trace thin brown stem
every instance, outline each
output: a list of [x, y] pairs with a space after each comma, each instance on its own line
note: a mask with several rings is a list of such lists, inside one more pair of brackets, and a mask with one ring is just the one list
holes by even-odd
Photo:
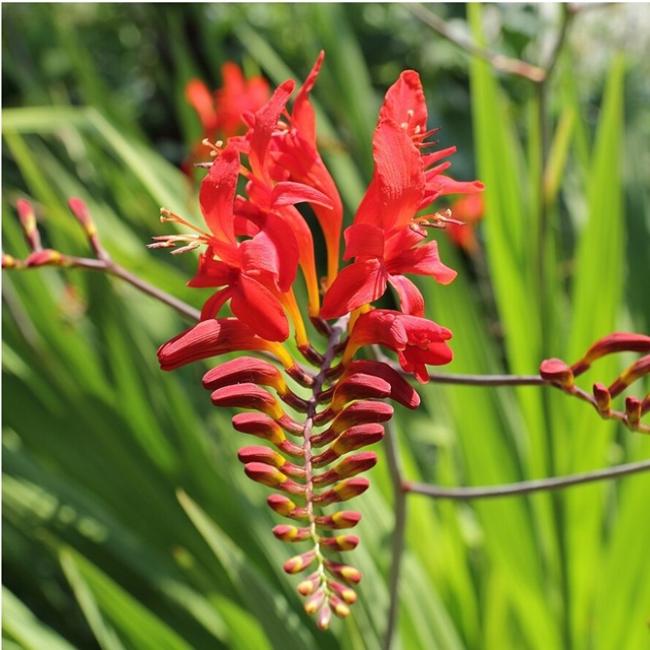
[[487, 61], [497, 70], [524, 78], [534, 83], [540, 83], [545, 77], [545, 70], [528, 62], [496, 53], [479, 46], [471, 40], [454, 35], [443, 20], [419, 3], [403, 5], [408, 10], [442, 37], [467, 53]]
[[632, 474], [650, 471], [650, 460], [636, 462], [618, 465], [603, 469], [583, 473], [490, 486], [464, 487], [449, 487], [413, 482], [403, 482], [402, 489], [407, 493], [419, 494], [436, 498], [466, 500], [523, 495], [536, 492], [559, 490], [573, 486], [597, 481], [613, 479]]

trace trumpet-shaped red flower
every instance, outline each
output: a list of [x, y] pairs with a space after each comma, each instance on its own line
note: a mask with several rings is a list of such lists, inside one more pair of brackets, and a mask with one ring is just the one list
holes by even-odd
[[451, 331], [427, 319], [403, 314], [397, 311], [381, 309], [375, 309], [360, 316], [354, 325], [343, 359], [343, 363], [347, 362], [361, 346], [372, 344], [383, 345], [397, 352], [400, 364], [406, 372], [412, 372], [422, 384], [429, 381], [426, 365], [442, 365], [450, 362], [453, 355], [446, 343], [452, 336]]
[[451, 163], [436, 164], [455, 151], [454, 146], [428, 155], [421, 152], [429, 145], [425, 140], [432, 132], [426, 130], [427, 111], [419, 76], [413, 71], [405, 71], [387, 92], [373, 140], [375, 170], [369, 187], [356, 213], [353, 225], [347, 229], [345, 259], [355, 258], [355, 262], [341, 271], [325, 297], [321, 314], [322, 318], [335, 318], [382, 297], [389, 282], [398, 294], [402, 310], [407, 314], [423, 316], [423, 299], [416, 287], [403, 273], [410, 273], [431, 276], [444, 285], [451, 282], [456, 274], [439, 260], [436, 241], [425, 243], [427, 228], [445, 222], [440, 214], [417, 216], [418, 211], [443, 194], [480, 192], [484, 188], [480, 182], [460, 183], [442, 174]]
[[188, 82], [185, 91], [187, 101], [195, 110], [201, 122], [205, 136], [211, 138], [218, 134], [228, 137], [241, 133], [245, 127], [242, 116], [246, 113], [256, 111], [267, 101], [270, 95], [270, 87], [264, 78], [260, 76], [254, 76], [247, 80], [238, 65], [233, 62], [227, 62], [221, 67], [222, 87], [212, 93], [204, 82], [198, 79], [193, 79]]

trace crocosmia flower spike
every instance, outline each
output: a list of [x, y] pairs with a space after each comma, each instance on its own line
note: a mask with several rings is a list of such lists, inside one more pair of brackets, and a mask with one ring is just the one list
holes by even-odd
[[[362, 514], [348, 504], [371, 487], [365, 473], [378, 462], [372, 447], [381, 441], [395, 407], [416, 409], [421, 398], [404, 376], [428, 382], [427, 366], [450, 362], [452, 331], [425, 318], [424, 298], [408, 275], [428, 276], [445, 285], [457, 274], [440, 260], [436, 242], [428, 238], [433, 229], [445, 226], [447, 216], [430, 205], [444, 194], [476, 194], [483, 189], [479, 182], [457, 182], [445, 174], [454, 148], [431, 150], [425, 100], [418, 74], [407, 70], [386, 93], [373, 139], [375, 169], [371, 182], [344, 237], [346, 266], [340, 267], [343, 209], [337, 187], [318, 151], [316, 120], [310, 97], [323, 62], [323, 52], [297, 92], [293, 80], [282, 83], [263, 104], [244, 113], [245, 132], [210, 145], [213, 160], [200, 186], [199, 199], [204, 225], [196, 225], [165, 209], [161, 220], [185, 226], [189, 233], [157, 236], [151, 247], [176, 247], [174, 253], [200, 249], [197, 272], [188, 284], [208, 291], [198, 324], [174, 337], [158, 349], [159, 364], [166, 370], [232, 353], [244, 353], [212, 366], [202, 379], [214, 405], [238, 410], [232, 419], [233, 428], [255, 442], [240, 448], [238, 457], [248, 478], [269, 488], [268, 506], [284, 520], [273, 528], [275, 538], [294, 546], [283, 566], [286, 573], [302, 575], [296, 588], [319, 627], [328, 628], [333, 616], [346, 617], [357, 598], [355, 590], [362, 576], [348, 558], [361, 540], [352, 532]], [[303, 215], [305, 205], [313, 212], [326, 242], [327, 260], [323, 279], [318, 276], [312, 233]], [[373, 344], [397, 355], [402, 373], [383, 361], [360, 358]], [[374, 308], [389, 286], [393, 288], [399, 309]], [[301, 277], [307, 298], [303, 309], [295, 284]]]

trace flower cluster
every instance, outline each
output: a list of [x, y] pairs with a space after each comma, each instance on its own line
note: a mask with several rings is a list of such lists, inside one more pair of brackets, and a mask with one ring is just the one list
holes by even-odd
[[[270, 508], [293, 523], [276, 525], [272, 533], [283, 541], [309, 545], [283, 565], [287, 573], [309, 572], [297, 588], [322, 629], [328, 627], [332, 614], [344, 617], [357, 596], [351, 587], [362, 578], [358, 570], [340, 560], [339, 554], [355, 548], [360, 540], [346, 531], [359, 523], [360, 513], [335, 507], [365, 492], [370, 482], [359, 475], [376, 464], [375, 452], [359, 450], [380, 441], [394, 409], [383, 400], [390, 399], [408, 408], [418, 408], [419, 396], [401, 374], [384, 362], [357, 358], [362, 349], [375, 344], [395, 351], [404, 374], [411, 373], [422, 383], [428, 380], [426, 366], [449, 363], [451, 331], [425, 318], [424, 298], [407, 274], [431, 277], [445, 285], [457, 274], [440, 261], [436, 242], [427, 238], [432, 228], [444, 227], [450, 216], [428, 208], [442, 194], [473, 194], [483, 190], [480, 182], [457, 182], [445, 174], [454, 148], [432, 150], [424, 95], [418, 73], [405, 70], [385, 96], [373, 138], [374, 174], [350, 226], [344, 232], [346, 267], [338, 268], [344, 210], [337, 188], [318, 151], [315, 114], [310, 95], [324, 58], [322, 52], [302, 87], [294, 95], [294, 81], [286, 81], [256, 110], [243, 111], [246, 132], [211, 145], [213, 160], [200, 187], [199, 200], [206, 227], [196, 227], [180, 216], [163, 209], [161, 219], [185, 225], [193, 232], [155, 237], [154, 247], [182, 246], [174, 252], [201, 248], [197, 272], [189, 286], [212, 289], [202, 309], [200, 322], [161, 346], [157, 354], [162, 368], [168, 371], [191, 362], [233, 352], [254, 352], [261, 356], [238, 356], [209, 370], [202, 379], [214, 405], [244, 410], [232, 418], [233, 428], [269, 444], [243, 447], [238, 455], [249, 478], [275, 489], [268, 501]], [[322, 230], [327, 252], [326, 273], [319, 279], [312, 233], [305, 219], [311, 213]], [[372, 304], [383, 296], [390, 284], [400, 309], [375, 308]], [[299, 273], [304, 281], [308, 320], [303, 318], [297, 286]], [[327, 339], [320, 351], [312, 342], [317, 333]], [[227, 302], [233, 316], [219, 317]]]
[[[544, 380], [569, 393], [589, 402], [604, 419], [612, 418], [620, 420], [631, 430], [650, 434], [650, 427], [641, 423], [641, 417], [650, 411], [650, 394], [641, 398], [629, 395], [625, 400], [625, 412], [612, 409], [612, 399], [618, 396], [631, 385], [650, 373], [650, 336], [636, 333], [615, 332], [599, 340], [590, 347], [582, 358], [571, 365], [558, 358], [545, 359], [540, 366], [540, 374]], [[592, 395], [575, 385], [575, 378], [586, 372], [594, 362], [608, 355], [621, 352], [636, 352], [644, 355], [635, 361], [614, 379], [608, 386], [599, 382], [592, 384]]]

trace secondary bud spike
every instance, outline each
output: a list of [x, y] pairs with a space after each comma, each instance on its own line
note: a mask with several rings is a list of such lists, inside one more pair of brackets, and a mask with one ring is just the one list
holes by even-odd
[[565, 389], [572, 388], [574, 381], [574, 374], [569, 366], [562, 359], [553, 358], [544, 360], [541, 364], [539, 370], [541, 377], [545, 380]]
[[286, 573], [295, 574], [303, 571], [311, 565], [316, 557], [316, 553], [314, 549], [313, 549], [291, 558], [284, 563], [283, 568]]

